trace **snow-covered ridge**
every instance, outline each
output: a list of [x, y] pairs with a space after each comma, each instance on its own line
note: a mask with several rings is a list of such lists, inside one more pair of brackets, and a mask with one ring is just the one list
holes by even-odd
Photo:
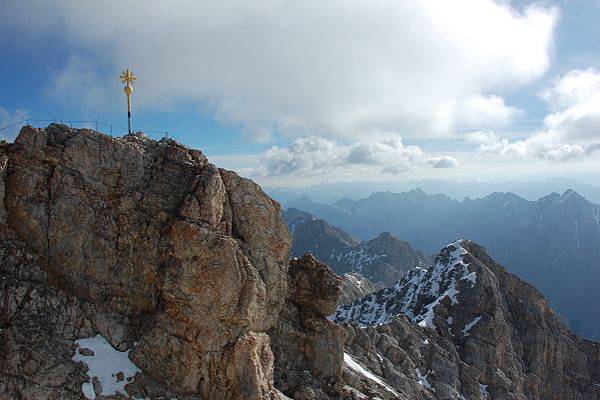
[[331, 318], [335, 322], [341, 323], [351, 321], [355, 322], [362, 326], [386, 323], [400, 314], [404, 314], [419, 325], [434, 328], [435, 309], [445, 298], [454, 305], [459, 303], [461, 290], [466, 290], [475, 286], [477, 282], [477, 273], [469, 270], [469, 266], [463, 259], [468, 252], [465, 248], [463, 240], [458, 240], [445, 247], [437, 257], [434, 266], [428, 269], [417, 268], [408, 272], [394, 287], [381, 290], [349, 305], [340, 307]]

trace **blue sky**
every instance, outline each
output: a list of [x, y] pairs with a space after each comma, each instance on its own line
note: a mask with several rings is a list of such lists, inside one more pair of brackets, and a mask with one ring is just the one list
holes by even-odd
[[[409, 2], [377, 1], [360, 3], [342, 1], [289, 3], [273, 1], [250, 4], [246, 2], [179, 1], [166, 3], [131, 2], [129, 14], [117, 0], [98, 4], [64, 0], [54, 2], [6, 0], [1, 3], [0, 48], [4, 61], [0, 65], [0, 125], [24, 118], [98, 120], [126, 127], [125, 98], [117, 75], [128, 66], [139, 76], [134, 95], [134, 128], [148, 130], [167, 130], [179, 141], [204, 151], [216, 164], [234, 169], [265, 184], [281, 186], [367, 179], [400, 181], [413, 178], [474, 179], [541, 179], [552, 176], [589, 177], [598, 169], [600, 126], [600, 1], [495, 2], [490, 0]], [[9, 139], [17, 132], [4, 132]]]

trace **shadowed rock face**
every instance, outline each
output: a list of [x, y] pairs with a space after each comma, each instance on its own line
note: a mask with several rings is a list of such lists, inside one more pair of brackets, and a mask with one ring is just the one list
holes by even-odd
[[[276, 398], [279, 392], [272, 386], [273, 356], [266, 331], [275, 326], [287, 295], [287, 266], [291, 240], [278, 205], [254, 183], [210, 164], [202, 153], [168, 140], [157, 142], [140, 135], [117, 139], [87, 130], [73, 130], [63, 125], [52, 125], [45, 129], [23, 128], [15, 143], [1, 148], [2, 240], [9, 253], [9, 238], [19, 244], [27, 265], [16, 259], [2, 267], [12, 286], [2, 288], [12, 299], [2, 298], [0, 324], [4, 355], [16, 352], [21, 356], [3, 360], [3, 393], [21, 393], [15, 398], [47, 398], [42, 393], [58, 394], [70, 389], [76, 399], [75, 386], [59, 390], [52, 378], [24, 383], [10, 375], [20, 371], [19, 357], [34, 358], [34, 349], [45, 336], [29, 338], [28, 321], [35, 321], [35, 317], [19, 315], [36, 285], [43, 288], [44, 304], [62, 310], [57, 315], [70, 320], [57, 353], [67, 360], [73, 339], [99, 332], [120, 350], [131, 349], [130, 357], [144, 372], [148, 387], [160, 386], [168, 393], [200, 395], [204, 398]], [[51, 322], [48, 333], [61, 328]], [[78, 370], [75, 363], [67, 363], [69, 369]], [[64, 311], [62, 304], [69, 304], [70, 311]]]
[[[347, 333], [346, 350], [362, 365], [383, 379], [390, 387], [412, 399], [517, 399], [521, 400], [574, 399], [600, 399], [600, 345], [572, 334], [558, 319], [546, 300], [536, 289], [509, 273], [487, 255], [483, 248], [469, 241], [458, 241], [443, 249], [432, 268], [411, 272], [395, 286], [370, 295], [348, 306], [341, 306], [332, 318], [339, 323], [346, 322]], [[357, 381], [356, 374], [345, 371], [345, 380], [367, 393], [379, 393], [381, 397], [390, 398], [389, 392], [367, 380]]]
[[290, 295], [284, 306], [278, 325], [268, 332], [272, 340], [273, 351], [277, 355], [275, 365], [275, 385], [287, 395], [295, 399], [317, 399], [340, 398], [344, 332], [342, 328], [325, 318], [335, 311], [340, 299], [341, 289], [341, 279], [330, 270], [326, 265], [321, 263], [310, 254], [298, 259], [294, 259], [290, 262], [289, 273]]

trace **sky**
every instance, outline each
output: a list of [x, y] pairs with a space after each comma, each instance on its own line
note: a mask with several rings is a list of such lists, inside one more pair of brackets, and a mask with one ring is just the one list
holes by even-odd
[[[526, 1], [458, 0], [401, 1], [397, 0], [261, 1], [105, 1], [101, 2], [4, 0], [0, 4], [0, 128], [28, 118], [42, 120], [101, 121], [100, 130], [118, 136], [126, 133], [126, 100], [118, 76], [123, 69], [130, 67], [139, 78], [135, 84], [133, 126], [158, 140], [166, 131], [180, 142], [203, 151], [214, 164], [234, 170], [267, 186], [301, 186], [332, 182], [373, 181], [401, 181], [411, 179], [482, 180], [531, 180], [565, 176], [600, 184], [600, 54], [600, 0]], [[3, 139], [13, 140], [19, 126], [0, 131]]]

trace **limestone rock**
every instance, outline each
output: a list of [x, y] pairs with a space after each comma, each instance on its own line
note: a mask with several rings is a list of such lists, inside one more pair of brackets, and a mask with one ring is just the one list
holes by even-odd
[[[600, 347], [569, 333], [537, 290], [505, 271], [474, 243], [460, 240], [443, 249], [432, 267], [413, 269], [393, 287], [384, 289], [339, 308], [343, 280], [311, 255], [289, 261], [291, 239], [279, 207], [253, 182], [211, 165], [203, 154], [170, 140], [155, 141], [138, 134], [116, 139], [90, 130], [74, 130], [63, 125], [51, 125], [45, 129], [24, 128], [13, 144], [0, 143], [0, 399], [114, 399], [135, 398], [195, 400], [322, 399], [484, 399], [543, 400], [600, 399]], [[100, 356], [115, 362], [115, 371], [99, 370], [94, 362]], [[397, 243], [395, 237], [382, 237], [382, 245]]]
[[[75, 339], [101, 333], [118, 350], [132, 349], [130, 357], [143, 372], [131, 393], [231, 399], [276, 398], [280, 395], [273, 385], [273, 357], [266, 331], [276, 325], [287, 294], [287, 267], [291, 241], [278, 204], [263, 193], [255, 183], [213, 166], [202, 153], [166, 139], [157, 142], [137, 134], [118, 139], [85, 129], [77, 130], [54, 124], [45, 129], [24, 127], [14, 143], [0, 148], [0, 222], [4, 233], [0, 239], [8, 251], [13, 251], [9, 237], [20, 243], [23, 255], [36, 260], [25, 265], [13, 263], [13, 276], [35, 274], [39, 289], [32, 291], [30, 280], [3, 279], [1, 332], [14, 360], [4, 364], [6, 376], [23, 376], [38, 366], [20, 362], [25, 356], [18, 333], [31, 323], [38, 323], [41, 329], [50, 329], [47, 322], [33, 319], [42, 306], [48, 318], [67, 319], [68, 325], [55, 323], [53, 337], [62, 343], [55, 351], [60, 362], [46, 356], [47, 344], [38, 354], [48, 368], [39, 370], [38, 393], [56, 393], [56, 383], [77, 375], [64, 390], [81, 394], [80, 384], [85, 378], [80, 366], [68, 360]], [[13, 378], [8, 386], [4, 380], [1, 393], [26, 393], [29, 381]], [[54, 295], [30, 302], [31, 293], [50, 292]], [[68, 313], [47, 311], [49, 301], [53, 308], [69, 304]], [[25, 309], [30, 314], [16, 319], [11, 315]], [[58, 378], [60, 367], [51, 371], [50, 364], [69, 369]], [[48, 340], [42, 333], [32, 339]]]

